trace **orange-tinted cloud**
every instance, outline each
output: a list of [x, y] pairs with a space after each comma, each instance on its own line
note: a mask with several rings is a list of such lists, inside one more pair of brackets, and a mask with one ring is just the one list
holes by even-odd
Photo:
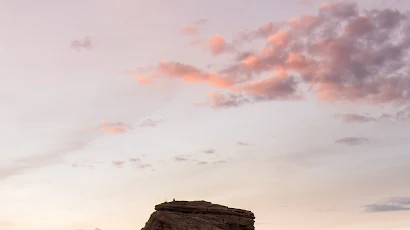
[[[380, 10], [360, 11], [356, 3], [341, 3], [324, 4], [319, 8], [316, 15], [304, 15], [277, 23], [270, 22], [255, 29], [238, 35], [240, 42], [249, 42], [257, 38], [266, 38], [266, 46], [256, 52], [251, 50], [238, 52], [232, 62], [221, 70], [214, 72], [205, 71], [190, 65], [177, 62], [161, 62], [153, 72], [151, 77], [159, 77], [177, 78], [189, 83], [204, 83], [218, 87], [222, 91], [210, 94], [211, 106], [218, 108], [223, 107], [234, 107], [249, 103], [265, 100], [279, 100], [300, 99], [302, 95], [301, 88], [307, 86], [318, 100], [331, 101], [360, 101], [370, 103], [410, 103], [410, 67], [407, 63], [410, 58], [410, 16], [397, 10], [385, 9]], [[232, 44], [228, 44], [223, 37], [217, 35], [209, 40], [205, 47], [215, 56], [236, 52]], [[145, 78], [137, 79], [142, 83], [149, 83]]]
[[120, 134], [124, 133], [133, 128], [131, 125], [120, 122], [114, 122], [103, 121], [100, 125], [100, 130], [106, 133], [115, 134]]
[[276, 45], [277, 46], [286, 46], [288, 43], [290, 39], [290, 35], [289, 32], [282, 30], [280, 30], [278, 31], [270, 36], [269, 35], [268, 41], [271, 43]]
[[146, 85], [150, 83], [150, 79], [148, 77], [144, 76], [136, 76], [135, 79], [139, 84]]
[[123, 134], [132, 130], [135, 128], [154, 127], [155, 127], [165, 121], [165, 120], [161, 119], [157, 120], [150, 119], [146, 119], [137, 124], [128, 124], [121, 122], [116, 122], [102, 121], [98, 126], [90, 127], [84, 129], [78, 130], [81, 132], [101, 132], [111, 134]]
[[213, 55], [216, 56], [220, 55], [224, 53], [233, 51], [234, 50], [232, 45], [228, 44], [223, 37], [219, 35], [215, 35], [215, 36], [209, 39], [207, 44], [206, 44], [205, 48], [210, 50]]
[[198, 36], [199, 34], [199, 32], [197, 26], [193, 25], [188, 25], [190, 26], [186, 26], [181, 29], [181, 33], [182, 35], [191, 36]]
[[157, 77], [164, 77], [175, 78], [180, 79], [188, 83], [194, 83], [203, 82], [214, 86], [223, 88], [231, 86], [234, 83], [226, 77], [224, 77], [215, 73], [203, 71], [193, 66], [180, 63], [176, 62], [171, 62], [161, 61], [152, 75], [152, 78]]

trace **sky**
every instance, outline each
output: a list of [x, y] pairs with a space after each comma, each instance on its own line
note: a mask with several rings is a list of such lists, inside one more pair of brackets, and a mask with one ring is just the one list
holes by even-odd
[[157, 204], [172, 200], [203, 200], [255, 212], [255, 229], [311, 230], [410, 230], [410, 135], [408, 131], [410, 127], [410, 5], [404, 0], [319, 1], [315, 0], [223, 0], [194, 1], [190, 0], [77, 0], [65, 1], [43, 0], [0, 0], [0, 111], [0, 230], [130, 230], [142, 228]]

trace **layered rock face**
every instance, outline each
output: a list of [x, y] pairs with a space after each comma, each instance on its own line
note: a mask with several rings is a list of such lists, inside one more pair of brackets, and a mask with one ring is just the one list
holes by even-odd
[[174, 201], [172, 202], [166, 202], [155, 206], [155, 212], [150, 217], [150, 218], [142, 230], [254, 230], [254, 222], [255, 216], [251, 211], [236, 209], [204, 201]]

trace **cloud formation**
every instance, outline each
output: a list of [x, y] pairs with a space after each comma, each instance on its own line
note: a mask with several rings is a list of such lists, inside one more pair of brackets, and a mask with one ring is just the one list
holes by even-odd
[[[355, 3], [342, 3], [323, 4], [315, 15], [301, 15], [297, 18], [292, 18], [286, 21], [276, 23], [270, 22], [252, 31], [241, 33], [238, 37], [239, 43], [246, 43], [260, 38], [266, 39], [266, 45], [259, 52], [247, 51], [240, 51], [238, 57], [226, 67], [214, 73], [203, 70], [190, 65], [176, 62], [161, 62], [151, 76], [155, 77], [160, 75], [164, 77], [181, 79], [188, 83], [205, 83], [216, 87], [222, 91], [211, 94], [208, 104], [214, 107], [235, 107], [254, 102], [277, 100], [299, 100], [303, 98], [304, 93], [302, 89], [306, 88], [315, 95], [316, 99], [324, 101], [359, 101], [373, 104], [384, 103], [408, 103], [410, 98], [410, 67], [407, 63], [410, 59], [410, 31], [409, 14], [390, 9], [360, 10]], [[238, 49], [228, 44], [222, 36], [218, 35], [208, 40], [207, 47], [215, 56]], [[349, 121], [361, 119], [351, 117]]]
[[387, 119], [394, 121], [401, 122], [405, 122], [410, 121], [410, 106], [408, 106], [398, 110], [397, 112], [393, 113], [386, 113], [382, 114], [379, 116], [375, 116], [363, 115], [355, 113], [339, 114], [335, 115], [335, 117], [340, 119], [345, 123], [362, 123], [360, 124], [366, 123], [384, 120]]
[[364, 208], [366, 212], [383, 212], [404, 211], [410, 211], [410, 197], [394, 197], [384, 201], [372, 204], [365, 205]]

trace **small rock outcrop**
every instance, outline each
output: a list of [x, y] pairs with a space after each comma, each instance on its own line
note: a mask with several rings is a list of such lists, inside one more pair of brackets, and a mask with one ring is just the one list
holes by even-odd
[[156, 211], [152, 213], [148, 221], [142, 230], [254, 230], [254, 221], [255, 217], [253, 213], [250, 211], [232, 208], [204, 201], [174, 201], [170, 202], [166, 202], [155, 206]]

